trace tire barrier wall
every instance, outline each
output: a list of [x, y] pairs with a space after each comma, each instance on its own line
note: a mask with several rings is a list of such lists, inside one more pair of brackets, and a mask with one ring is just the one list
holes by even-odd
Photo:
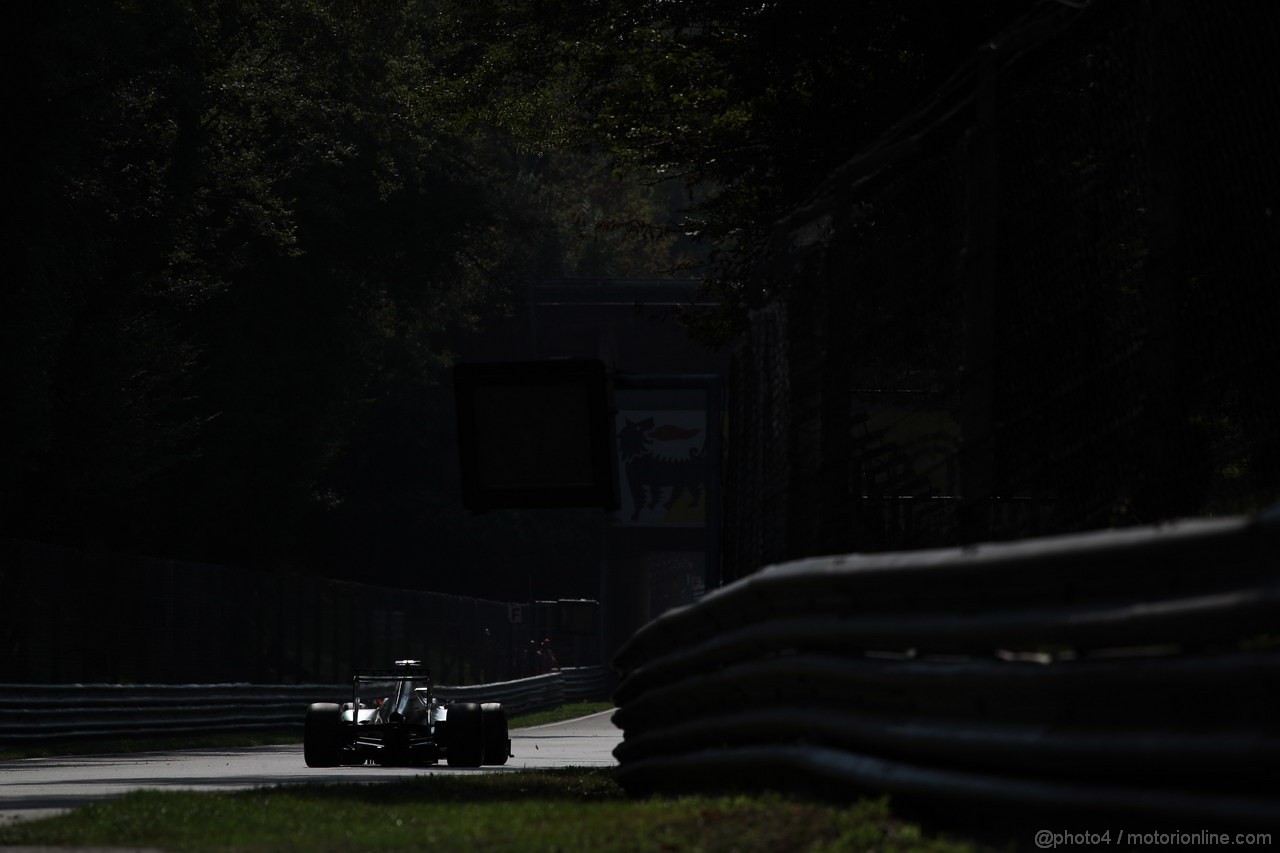
[[1059, 811], [1227, 826], [1280, 823], [1280, 520], [1280, 505], [1255, 518], [1206, 520], [973, 547], [808, 559], [768, 568], [648, 623], [619, 651], [613, 664], [623, 678], [613, 697], [624, 739], [616, 750], [620, 783], [632, 793], [796, 789], [840, 798], [869, 793], [975, 815], [993, 807], [1003, 816]]
[[[234, 684], [182, 685], [15, 685], [0, 685], [0, 743], [12, 745], [89, 738], [195, 734], [276, 729], [302, 729], [307, 706], [313, 702], [342, 701], [351, 694], [351, 684], [266, 686]], [[527, 679], [464, 687], [436, 686], [435, 693], [443, 699], [501, 702], [509, 715], [552, 708], [565, 703], [607, 698], [615, 682], [610, 670], [599, 666], [566, 669]]]

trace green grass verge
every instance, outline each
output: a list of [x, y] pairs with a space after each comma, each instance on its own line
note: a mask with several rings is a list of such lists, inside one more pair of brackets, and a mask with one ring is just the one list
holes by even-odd
[[384, 851], [445, 849], [468, 851], [744, 851], [960, 851], [984, 849], [965, 842], [927, 836], [916, 826], [894, 818], [884, 800], [869, 800], [841, 807], [770, 795], [755, 797], [701, 797], [629, 799], [613, 780], [611, 769], [574, 769], [427, 775], [396, 783], [324, 785], [306, 784], [233, 792], [137, 791], [56, 817], [0, 828], [0, 845], [151, 847], [171, 851]]
[[222, 734], [150, 736], [79, 739], [38, 743], [29, 746], [0, 748], [0, 760], [12, 760], [58, 756], [163, 751], [186, 749], [226, 749], [267, 745], [301, 743], [302, 736], [301, 729], [277, 731], [245, 732], [231, 732]]
[[[0, 761], [66, 755], [84, 755], [178, 750], [183, 749], [217, 749], [302, 743], [301, 727], [279, 731], [245, 732], [199, 735], [131, 737], [74, 740], [0, 749]], [[584, 702], [564, 705], [550, 710], [515, 716], [508, 721], [512, 728], [552, 723], [572, 719], [607, 710], [614, 706], [608, 702]]]
[[516, 728], [542, 725], [574, 719], [613, 709], [614, 705], [610, 702], [581, 702], [563, 705], [553, 709], [516, 716], [509, 719], [509, 727]]

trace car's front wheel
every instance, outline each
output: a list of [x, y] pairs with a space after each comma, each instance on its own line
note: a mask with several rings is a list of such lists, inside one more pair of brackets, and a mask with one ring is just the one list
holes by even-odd
[[307, 767], [334, 767], [340, 765], [342, 744], [342, 718], [340, 705], [333, 703], [313, 703], [308, 707], [304, 727], [304, 756]]

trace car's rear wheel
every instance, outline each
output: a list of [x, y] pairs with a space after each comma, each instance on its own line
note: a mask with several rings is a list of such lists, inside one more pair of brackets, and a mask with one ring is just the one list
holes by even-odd
[[340, 705], [333, 703], [313, 703], [308, 707], [304, 727], [304, 756], [307, 767], [334, 767], [340, 764], [342, 744], [342, 722]]
[[483, 765], [505, 765], [509, 756], [510, 744], [506, 715], [501, 703], [483, 703], [481, 707], [483, 738]]
[[456, 703], [449, 708], [446, 720], [448, 735], [447, 761], [450, 766], [477, 767], [483, 763], [485, 745], [483, 726], [484, 721], [481, 706], [475, 703]]

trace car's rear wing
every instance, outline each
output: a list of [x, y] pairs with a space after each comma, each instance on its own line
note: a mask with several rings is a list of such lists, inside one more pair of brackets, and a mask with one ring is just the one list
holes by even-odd
[[404, 667], [395, 669], [360, 670], [355, 672], [352, 680], [363, 680], [374, 679], [391, 680], [408, 678], [414, 680], [431, 681], [431, 672], [429, 668]]

